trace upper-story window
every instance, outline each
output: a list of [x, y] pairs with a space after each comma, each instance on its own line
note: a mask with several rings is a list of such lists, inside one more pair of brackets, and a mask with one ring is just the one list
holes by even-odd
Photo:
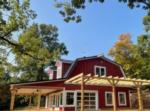
[[106, 76], [106, 67], [100, 66], [95, 66], [94, 69], [94, 73], [97, 75], [102, 76]]

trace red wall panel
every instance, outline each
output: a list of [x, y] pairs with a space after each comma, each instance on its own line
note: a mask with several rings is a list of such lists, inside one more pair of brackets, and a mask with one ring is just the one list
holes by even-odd
[[123, 75], [120, 69], [120, 67], [101, 58], [97, 58], [93, 59], [90, 59], [77, 61], [75, 65], [75, 66], [71, 72], [72, 73], [68, 75], [71, 75], [68, 77], [72, 77], [78, 74], [82, 73], [87, 74], [92, 73], [90, 74], [94, 74], [94, 67], [95, 65], [99, 66], [103, 66], [106, 67], [106, 72], [107, 76], [111, 76], [110, 75], [114, 76], [123, 77]]

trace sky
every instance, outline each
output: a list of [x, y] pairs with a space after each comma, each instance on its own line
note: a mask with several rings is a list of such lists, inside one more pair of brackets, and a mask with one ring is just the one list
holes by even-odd
[[110, 48], [113, 47], [114, 43], [118, 40], [119, 35], [124, 33], [128, 33], [132, 36], [132, 40], [135, 44], [136, 43], [137, 37], [142, 34], [144, 33], [144, 27], [142, 22], [143, 18], [143, 17], [146, 13], [147, 12], [143, 10], [138, 8], [139, 9], [132, 9], [134, 10], [129, 9], [126, 5], [122, 3], [118, 3], [118, 0], [106, 0], [106, 2], [102, 4], [95, 3], [87, 5], [86, 9], [84, 10], [79, 10], [78, 12], [82, 17], [82, 22], [80, 23], [72, 23], [74, 22], [68, 23], [64, 22], [63, 19], [59, 13], [59, 9], [55, 8], [54, 0], [31, 0], [31, 9], [35, 10], [38, 16], [37, 17], [34, 21], [34, 22], [39, 23], [52, 24], [57, 26], [59, 30], [58, 32], [59, 34], [58, 38], [60, 42], [64, 42], [66, 46], [70, 53], [66, 56], [61, 57], [65, 59], [73, 60], [79, 57], [96, 55], [100, 54], [104, 54], [107, 58], [108, 57], [108, 53]]

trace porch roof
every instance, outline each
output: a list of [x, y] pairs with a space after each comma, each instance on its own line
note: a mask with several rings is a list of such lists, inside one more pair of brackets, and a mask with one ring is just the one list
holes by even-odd
[[11, 89], [16, 91], [15, 95], [36, 95], [40, 92], [41, 95], [46, 95], [51, 93], [54, 92], [59, 91], [64, 89], [61, 87], [50, 87], [36, 86], [28, 86], [26, 87], [22, 86], [19, 88], [15, 88]]
[[[17, 95], [37, 95], [39, 93], [42, 95], [46, 95], [52, 93], [52, 92], [56, 92], [64, 89], [64, 87], [62, 86], [55, 86], [51, 83], [58, 82], [62, 82], [65, 80], [63, 79], [61, 80], [48, 81], [32, 82], [23, 83], [11, 84], [10, 86], [10, 90], [16, 93], [14, 94]], [[51, 85], [46, 85], [49, 84]]]
[[74, 84], [78, 85], [76, 84], [81, 85], [82, 83], [82, 78], [83, 76], [84, 84], [85, 85], [90, 85], [105, 86], [110, 86], [114, 85], [120, 87], [134, 87], [141, 86], [150, 85], [150, 80], [145, 80], [133, 78], [134, 79], [122, 77], [121, 78], [117, 77], [109, 76], [100, 76], [96, 75], [94, 76], [90, 76], [93, 74], [89, 74], [85, 75], [82, 73], [69, 79], [65, 81], [65, 84]]

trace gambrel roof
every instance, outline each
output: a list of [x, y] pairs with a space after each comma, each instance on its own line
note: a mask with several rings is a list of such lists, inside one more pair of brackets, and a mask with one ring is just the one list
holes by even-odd
[[77, 58], [71, 65], [67, 72], [65, 73], [64, 78], [68, 78], [69, 75], [75, 67], [77, 62], [85, 60], [92, 59], [100, 58], [106, 61], [115, 65], [119, 67], [124, 77], [126, 77], [126, 76], [120, 64], [117, 63], [107, 58], [103, 55], [95, 55], [97, 56], [93, 56], [87, 57]]

